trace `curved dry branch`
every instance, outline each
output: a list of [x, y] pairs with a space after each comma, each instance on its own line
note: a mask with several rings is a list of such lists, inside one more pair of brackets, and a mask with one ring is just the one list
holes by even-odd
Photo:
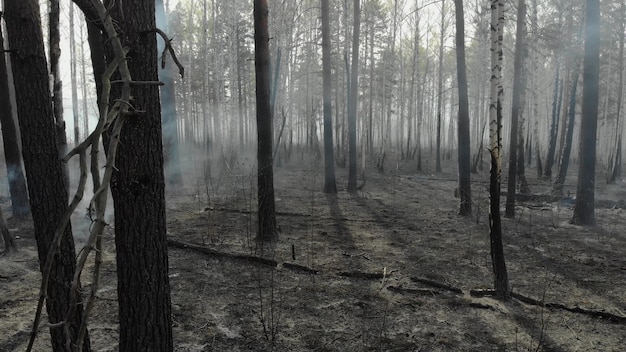
[[184, 68], [178, 59], [174, 50], [171, 44], [172, 39], [171, 39], [160, 29], [157, 28], [152, 31], [160, 35], [163, 39], [165, 43], [165, 46], [161, 55], [162, 58], [161, 63], [162, 68], [165, 68], [166, 60], [166, 56], [167, 58], [166, 52], [169, 52], [174, 62], [178, 68], [181, 78], [184, 78]]
[[[88, 137], [65, 156], [62, 160], [67, 163], [74, 155], [79, 155], [80, 177], [77, 190], [55, 233], [54, 239], [44, 265], [43, 275], [39, 295], [39, 299], [27, 352], [31, 351], [39, 327], [48, 284], [55, 254], [59, 249], [62, 236], [69, 223], [71, 217], [79, 203], [83, 198], [87, 177], [87, 149], [91, 147], [91, 164], [90, 171], [95, 191], [89, 206], [95, 208], [96, 215], [95, 224], [91, 229], [89, 238], [79, 257], [71, 286], [70, 308], [64, 321], [72, 314], [79, 299], [80, 276], [91, 251], [95, 249], [95, 259], [91, 290], [85, 305], [77, 339], [75, 343], [78, 351], [82, 351], [83, 341], [86, 336], [88, 318], [95, 301], [99, 280], [99, 271], [102, 260], [102, 235], [107, 224], [105, 220], [107, 201], [107, 191], [109, 187], [114, 166], [116, 153], [119, 143], [119, 137], [126, 116], [130, 114], [137, 114], [130, 103], [131, 97], [131, 85], [151, 85], [162, 84], [158, 82], [136, 82], [132, 80], [126, 59], [126, 51], [122, 45], [108, 11], [100, 1], [90, 0], [91, 5], [96, 9], [104, 30], [107, 35], [116, 57], [114, 61], [106, 70], [102, 78], [103, 88], [99, 113], [100, 117], [95, 130]], [[109, 146], [104, 175], [101, 181], [98, 158], [100, 141], [105, 131], [109, 131], [111, 137], [109, 142]], [[109, 109], [111, 77], [116, 70], [120, 73], [122, 87], [121, 96], [113, 101], [113, 106]], [[66, 329], [66, 336], [70, 336], [67, 324], [61, 322], [55, 325]]]

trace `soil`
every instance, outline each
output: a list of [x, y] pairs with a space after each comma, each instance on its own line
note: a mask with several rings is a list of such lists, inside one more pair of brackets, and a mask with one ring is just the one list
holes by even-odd
[[[356, 196], [346, 193], [347, 169], [337, 169], [338, 195], [323, 195], [323, 163], [314, 160], [294, 161], [276, 168], [275, 190], [280, 239], [276, 244], [261, 246], [254, 241], [256, 228], [254, 167], [249, 159], [222, 161], [222, 170], [209, 177], [188, 176], [185, 186], [167, 193], [170, 274], [175, 351], [623, 351], [626, 345], [626, 226], [623, 206], [626, 195], [625, 184], [606, 185], [598, 175], [596, 227], [571, 226], [572, 198], [550, 198], [551, 181], [536, 178], [534, 169], [526, 170], [534, 196], [518, 199], [515, 218], [503, 218], [503, 235], [510, 285], [514, 293], [553, 305], [533, 305], [515, 298], [505, 303], [489, 296], [472, 296], [469, 291], [493, 287], [490, 251], [488, 211], [488, 170], [472, 175], [473, 215], [469, 219], [458, 215], [459, 199], [455, 198], [456, 164], [448, 160], [442, 173], [415, 172], [415, 163], [388, 159], [384, 174], [368, 168], [358, 181], [365, 186]], [[0, 351], [24, 351], [32, 324], [40, 282], [32, 223], [8, 218], [9, 228], [18, 237], [19, 253], [0, 258]], [[118, 334], [113, 229], [107, 230], [99, 298], [89, 322], [91, 341], [95, 351], [116, 351]], [[49, 334], [42, 327], [34, 351], [49, 351]], [[79, 228], [88, 221], [81, 216], [74, 224], [78, 247], [82, 242]], [[575, 195], [575, 177], [570, 175], [564, 193]], [[83, 273], [83, 286], [90, 286], [90, 266]]]

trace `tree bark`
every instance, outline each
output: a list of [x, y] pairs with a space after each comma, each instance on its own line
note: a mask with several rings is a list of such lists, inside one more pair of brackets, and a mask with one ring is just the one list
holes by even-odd
[[491, 80], [490, 125], [490, 150], [491, 160], [490, 183], [490, 238], [492, 265], [494, 276], [494, 288], [499, 299], [506, 300], [510, 299], [510, 291], [502, 241], [502, 232], [500, 212], [500, 201], [502, 142], [501, 133], [502, 123], [501, 106], [502, 88], [501, 84], [502, 56], [502, 38], [504, 23], [504, 0], [491, 0], [491, 65], [492, 69]]
[[442, 172], [441, 161], [441, 131], [442, 127], [443, 89], [443, 65], [445, 26], [445, 0], [441, 0], [441, 27], [439, 47], [439, 54], [438, 58], [439, 62], [438, 69], [438, 79], [437, 102], [436, 131], [436, 172]]
[[[67, 193], [56, 138], [48, 76], [38, 1], [33, 0], [5, 1], [4, 13], [11, 52], [11, 60], [14, 77], [20, 77], [15, 82], [16, 104], [22, 141], [22, 150], [37, 244], [40, 267], [42, 269], [50, 251], [57, 227], [68, 206]], [[46, 303], [49, 320], [52, 324], [63, 322], [68, 328], [50, 328], [52, 348], [55, 352], [67, 351], [66, 341], [70, 341], [70, 349], [73, 350], [82, 317], [82, 302], [75, 307], [69, 307], [70, 289], [76, 265], [74, 244], [70, 225], [63, 233], [50, 274]], [[90, 350], [88, 337], [84, 342], [84, 350]], [[69, 317], [65, 315], [70, 309], [74, 312]], [[69, 336], [64, 335], [69, 330]]]
[[325, 171], [325, 176], [324, 193], [337, 193], [334, 165], [333, 138], [332, 121], [332, 110], [331, 101], [332, 89], [331, 85], [330, 44], [330, 19], [329, 0], [321, 0], [322, 32], [322, 46], [323, 82], [323, 104], [324, 126], [324, 149]]
[[350, 75], [350, 90], [348, 119], [349, 139], [349, 167], [348, 186], [347, 191], [350, 193], [357, 193], [357, 167], [356, 124], [357, 104], [359, 88], [358, 78], [359, 64], [359, 49], [360, 27], [360, 0], [354, 0], [353, 5], [354, 16], [353, 21], [354, 26], [352, 40], [352, 55]]
[[0, 55], [0, 111], [4, 111], [0, 115], [0, 122], [2, 129], [2, 135], [9, 187], [9, 191], [11, 199], [12, 212], [14, 216], [23, 217], [30, 213], [30, 209], [26, 181], [22, 167], [20, 151], [20, 142], [14, 117], [13, 101], [11, 101], [8, 68], [4, 52], [4, 40], [1, 27], [0, 30], [0, 50], [3, 54]]
[[272, 151], [273, 141], [273, 121], [270, 100], [270, 64], [268, 18], [268, 0], [254, 0], [254, 25], [256, 86], [257, 118], [257, 137], [258, 149], [257, 153], [258, 169], [258, 230], [257, 239], [263, 241], [275, 241], [278, 237], [275, 212]]
[[526, 50], [525, 38], [526, 34], [525, 26], [526, 16], [526, 5], [525, 0], [518, 0], [517, 26], [516, 41], [514, 64], [514, 74], [511, 121], [509, 156], [508, 183], [505, 213], [506, 217], [515, 217], [515, 198], [517, 182], [517, 170], [518, 138], [519, 119], [522, 111], [524, 102], [522, 98], [523, 91], [525, 90], [524, 74]]
[[599, 74], [600, 32], [600, 7], [599, 0], [587, 0], [586, 12], [584, 58], [583, 67], [583, 93], [582, 116], [580, 138], [578, 181], [575, 206], [571, 223], [579, 225], [595, 225], [595, 210], [594, 197], [596, 150], [596, 140], [598, 109]]
[[[158, 86], [153, 84], [140, 84], [131, 86], [132, 101], [128, 102], [131, 106], [127, 115], [118, 117], [125, 120], [120, 136], [111, 186], [114, 207], [120, 331], [119, 351], [173, 351], [172, 327], [166, 234], [162, 135], [161, 118]], [[157, 49], [155, 29], [155, 2], [151, 0], [121, 1], [114, 5], [106, 4], [112, 18], [118, 26], [118, 35], [123, 46], [129, 50], [126, 55], [128, 69], [134, 81], [157, 82]], [[111, 87], [111, 102], [121, 96], [122, 86], [118, 84]], [[107, 48], [108, 65], [117, 58], [112, 48]]]
[[463, 0], [455, 0], [456, 18], [456, 45], [457, 67], [457, 75], [459, 95], [458, 138], [459, 187], [460, 201], [460, 207], [459, 214], [463, 216], [469, 216], [471, 213], [471, 206], [470, 159], [471, 155], [470, 148], [469, 115], [469, 104], [465, 55], [464, 21]]

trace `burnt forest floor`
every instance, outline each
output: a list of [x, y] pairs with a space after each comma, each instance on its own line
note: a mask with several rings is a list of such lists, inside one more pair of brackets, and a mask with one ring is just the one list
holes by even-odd
[[[369, 167], [357, 182], [366, 184], [355, 196], [346, 193], [347, 169], [337, 169], [338, 195], [323, 195], [323, 164], [313, 159], [296, 160], [275, 169], [277, 221], [280, 227], [280, 240], [273, 246], [259, 247], [254, 240], [256, 229], [254, 164], [246, 158], [217, 162], [210, 177], [197, 176], [204, 165], [195, 165], [196, 176], [186, 176], [184, 188], [167, 191], [170, 278], [175, 351], [624, 351], [626, 340], [626, 288], [626, 220], [623, 207], [626, 196], [626, 184], [606, 185], [600, 174], [597, 183], [597, 226], [587, 227], [569, 225], [573, 205], [570, 199], [550, 199], [551, 181], [536, 178], [534, 169], [526, 170], [533, 196], [518, 200], [515, 219], [503, 218], [504, 248], [512, 292], [548, 304], [544, 306], [517, 299], [504, 303], [490, 297], [470, 296], [470, 290], [492, 288], [493, 282], [490, 254], [488, 211], [488, 170], [472, 175], [473, 216], [469, 218], [458, 216], [459, 199], [455, 198], [456, 162], [444, 162], [444, 173], [416, 172], [414, 162], [388, 160], [384, 174]], [[20, 247], [20, 253], [0, 258], [0, 351], [24, 351], [32, 323], [40, 281], [31, 222], [9, 219], [8, 224]], [[113, 230], [108, 228], [98, 303], [89, 322], [92, 345], [96, 351], [116, 351], [118, 334]], [[35, 345], [36, 352], [49, 350], [48, 330], [42, 329]], [[575, 170], [571, 172], [564, 192], [575, 195]], [[83, 286], [90, 285], [89, 267], [83, 277]], [[78, 247], [82, 243], [76, 229]]]

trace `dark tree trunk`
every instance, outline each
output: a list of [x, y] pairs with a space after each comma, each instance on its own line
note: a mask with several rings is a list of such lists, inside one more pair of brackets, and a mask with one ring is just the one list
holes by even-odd
[[[490, 250], [492, 261], [492, 267], [494, 274], [494, 287], [497, 294], [500, 299], [506, 300], [510, 297], [510, 292], [508, 280], [508, 274], [504, 254], [502, 238], [502, 229], [500, 211], [500, 202], [501, 186], [499, 168], [494, 166], [500, 162], [494, 158], [494, 154], [491, 154], [491, 163], [492, 165], [490, 173], [490, 212], [489, 216], [490, 222]], [[498, 121], [501, 121], [501, 103], [498, 99], [497, 108]]]
[[515, 217], [515, 199], [517, 180], [517, 175], [518, 133], [519, 121], [524, 102], [522, 98], [525, 87], [523, 74], [524, 66], [524, 61], [526, 53], [525, 36], [526, 4], [524, 0], [519, 0], [518, 4], [517, 23], [516, 43], [514, 63], [514, 78], [512, 98], [512, 108], [510, 137], [508, 182], [505, 212], [506, 217]]
[[11, 199], [12, 212], [14, 216], [22, 217], [30, 213], [30, 207], [28, 203], [28, 194], [24, 175], [21, 162], [20, 149], [20, 143], [14, 118], [12, 102], [10, 96], [7, 63], [5, 59], [2, 30], [0, 26], [0, 51], [3, 52], [0, 56], [0, 112], [0, 122], [2, 129], [2, 135], [9, 187], [9, 191]]
[[258, 151], [257, 150], [258, 170], [258, 239], [262, 241], [272, 241], [278, 238], [275, 211], [272, 150], [273, 142], [273, 122], [270, 98], [270, 64], [268, 18], [268, 5], [267, 0], [254, 0], [254, 23], [256, 86]]
[[321, 0], [322, 29], [323, 75], [323, 104], [324, 126], [324, 149], [325, 171], [325, 176], [324, 193], [337, 193], [334, 165], [333, 138], [332, 122], [331, 89], [330, 40], [330, 19], [329, 0]]
[[490, 249], [494, 279], [494, 288], [499, 299], [506, 300], [510, 299], [510, 292], [503, 248], [500, 209], [501, 169], [502, 147], [501, 139], [502, 119], [502, 112], [501, 99], [503, 92], [501, 82], [502, 60], [503, 55], [502, 48], [502, 39], [504, 27], [504, 0], [491, 0], [491, 61], [492, 73], [491, 77], [490, 110], [490, 152], [491, 160], [490, 183]]
[[357, 193], [357, 167], [356, 124], [357, 104], [359, 87], [358, 87], [359, 53], [360, 21], [360, 0], [354, 0], [354, 25], [352, 43], [352, 60], [350, 74], [351, 78], [350, 87], [349, 108], [348, 117], [349, 141], [349, 167], [348, 186], [347, 191], [350, 193]]
[[7, 226], [3, 215], [0, 209], [0, 232], [2, 236], [4, 244], [4, 254], [9, 254], [15, 252], [17, 252], [18, 248], [16, 243]]
[[[120, 135], [111, 187], [114, 204], [120, 334], [119, 351], [173, 351], [173, 346], [165, 215], [165, 206], [161, 116], [158, 85], [132, 85], [131, 92], [132, 106], [139, 109], [124, 117], [125, 121]], [[134, 81], [157, 81], [158, 76], [157, 69], [158, 64], [155, 28], [155, 2], [151, 0], [120, 1], [114, 6], [108, 5], [112, 17], [118, 27], [121, 43], [129, 50], [126, 56], [130, 73]], [[111, 99], [117, 99], [121, 93], [120, 84], [112, 86]], [[116, 58], [109, 50], [107, 57], [111, 60]]]
[[441, 29], [439, 47], [439, 51], [438, 82], [437, 101], [436, 144], [436, 172], [442, 172], [441, 161], [441, 137], [443, 98], [443, 64], [445, 29], [445, 1], [441, 0]]
[[467, 216], [471, 214], [471, 205], [470, 160], [471, 155], [470, 148], [469, 117], [469, 105], [466, 68], [465, 55], [464, 30], [464, 23], [463, 0], [455, 0], [456, 16], [456, 47], [459, 100], [458, 135], [458, 155], [459, 171], [460, 215]]
[[563, 153], [557, 177], [553, 185], [552, 195], [563, 196], [563, 187], [568, 169], [572, 146], [573, 134], [575, 119], [578, 78], [578, 73], [576, 73], [573, 78], [572, 87], [570, 96], [567, 131]]
[[[158, 66], [159, 68], [158, 74], [160, 79], [164, 84], [160, 89], [160, 97], [163, 132], [163, 144], [166, 181], [168, 185], [177, 186], [182, 185], [182, 174], [180, 162], [178, 134], [178, 127], [176, 107], [174, 79], [175, 75], [175, 66], [168, 52], [164, 52], [165, 46], [165, 41], [159, 36], [157, 39], [157, 50], [159, 55], [162, 59]], [[156, 22], [158, 28], [167, 33], [167, 22], [163, 0], [156, 0], [155, 4], [156, 8]]]
[[619, 76], [616, 107], [615, 138], [616, 142], [615, 147], [616, 149], [610, 153], [608, 169], [607, 183], [612, 184], [621, 176], [622, 162], [622, 146], [623, 126], [621, 122], [624, 79], [624, 61], [626, 25], [626, 3], [622, 2], [619, 11], [621, 19], [618, 26], [619, 33], [619, 53], [618, 66]]
[[560, 106], [559, 100], [561, 100], [562, 92], [562, 85], [560, 81], [560, 60], [557, 59], [554, 93], [552, 108], [552, 117], [549, 138], [550, 136], [549, 142], [548, 153], [546, 158], [544, 172], [546, 177], [551, 178], [551, 173], [556, 151]]
[[[40, 268], [43, 269], [58, 225], [68, 206], [62, 165], [59, 157], [51, 99], [38, 1], [33, 0], [5, 1], [4, 14], [11, 53], [11, 60], [14, 77], [20, 77], [15, 82], [16, 104], [22, 141], [22, 150], [37, 244]], [[66, 338], [75, 343], [83, 309], [80, 302], [77, 307], [70, 307], [70, 289], [76, 265], [74, 243], [69, 225], [64, 232], [50, 274], [46, 303], [49, 320], [52, 324], [63, 321], [67, 325], [70, 336], [65, 336], [65, 328], [50, 328], [52, 349], [56, 352], [66, 351]], [[89, 339], [84, 340], [84, 349], [90, 351]], [[74, 312], [66, 319], [66, 314], [70, 309]]]
[[579, 225], [591, 225], [595, 224], [594, 186], [595, 182], [596, 142], [598, 107], [599, 73], [600, 33], [600, 7], [599, 0], [587, 0], [585, 30], [585, 41], [583, 71], [583, 91], [582, 116], [580, 138], [578, 181], [575, 206], [571, 223]]
[[[91, 54], [92, 66], [96, 88], [97, 97], [101, 97], [102, 91], [102, 76], [104, 73], [106, 68], [105, 51], [102, 31], [95, 22], [88, 20], [87, 19], [88, 41]], [[97, 104], [100, 106], [101, 102], [98, 98]], [[87, 115], [83, 118], [87, 119]]]

